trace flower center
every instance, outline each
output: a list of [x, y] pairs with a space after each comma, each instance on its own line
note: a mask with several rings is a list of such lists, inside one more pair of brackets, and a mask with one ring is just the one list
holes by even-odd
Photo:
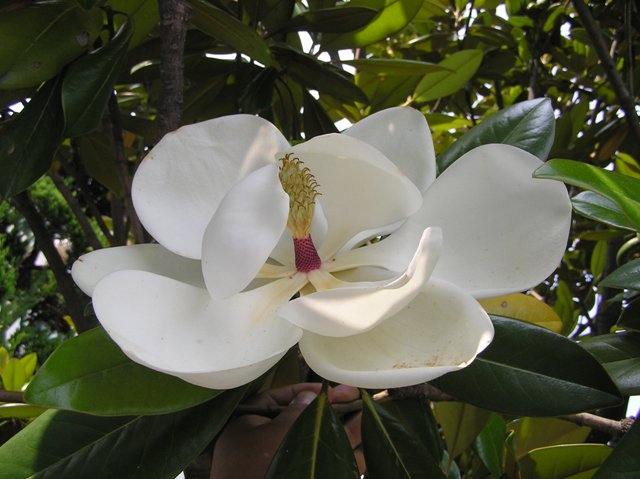
[[317, 190], [318, 184], [308, 168], [302, 167], [303, 163], [299, 158], [291, 158], [292, 154], [286, 154], [284, 158], [280, 158], [279, 173], [279, 178], [284, 190], [289, 196], [289, 213], [287, 223], [287, 227], [293, 235], [294, 243], [296, 267], [298, 271], [307, 273], [320, 267], [321, 262], [309, 233], [315, 210], [315, 198], [320, 194]]

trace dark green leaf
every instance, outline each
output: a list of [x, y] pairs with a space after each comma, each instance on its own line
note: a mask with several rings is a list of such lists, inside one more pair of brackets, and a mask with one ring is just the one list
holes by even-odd
[[607, 458], [613, 450], [606, 445], [596, 444], [580, 444], [578, 445], [567, 445], [547, 447], [534, 450], [520, 459], [519, 463], [523, 478], [556, 479], [567, 479], [577, 477], [590, 477]]
[[617, 323], [617, 327], [639, 331], [640, 333], [640, 298], [636, 298], [627, 305], [627, 307], [623, 310], [621, 315]]
[[[0, 448], [0, 467], [3, 479], [84, 478], [112, 477], [122, 479], [174, 479], [211, 441], [222, 428], [245, 392], [246, 387], [228, 391], [214, 399], [203, 404], [186, 410], [164, 415], [130, 417], [101, 417], [66, 411], [48, 410], [27, 427]], [[119, 391], [124, 396], [129, 393], [125, 388]]]
[[278, 76], [278, 71], [273, 67], [268, 67], [260, 72], [249, 84], [243, 93], [239, 100], [242, 113], [253, 114], [271, 108], [275, 82]]
[[109, 137], [105, 133], [96, 130], [86, 135], [79, 136], [77, 142], [79, 149], [81, 159], [88, 174], [121, 198], [123, 195], [122, 185], [115, 164], [115, 157]]
[[[348, 33], [337, 35], [323, 35], [322, 46], [324, 50], [339, 50], [345, 48], [349, 49], [366, 46], [384, 39], [398, 32], [410, 23], [420, 9], [423, 0], [385, 0], [384, 7], [372, 21], [367, 25], [354, 31]], [[362, 5], [371, 6], [364, 2], [358, 2]], [[350, 6], [357, 4], [354, 2], [349, 2]]]
[[438, 175], [465, 153], [481, 145], [492, 143], [500, 143], [512, 145], [525, 150], [543, 160], [547, 157], [553, 142], [555, 119], [552, 105], [550, 99], [536, 99], [515, 104], [487, 118], [456, 141], [438, 156], [437, 161]]
[[594, 479], [629, 479], [637, 477], [640, 466], [640, 454], [637, 453], [640, 448], [640, 421], [636, 420], [627, 433], [622, 438], [602, 465], [591, 478]]
[[484, 427], [491, 414], [490, 411], [472, 406], [463, 402], [454, 401], [448, 402], [443, 401], [434, 403], [434, 411], [439, 423], [442, 427], [442, 432], [444, 436], [449, 457], [455, 459], [471, 446], [473, 442]]
[[266, 66], [271, 66], [271, 55], [269, 49], [263, 39], [257, 34], [255, 30], [249, 27], [230, 15], [200, 0], [188, 0], [193, 10], [192, 15], [192, 23], [196, 28], [226, 44], [238, 52], [243, 53]]
[[438, 65], [425, 62], [411, 60], [389, 59], [383, 59], [374, 58], [370, 59], [359, 59], [346, 61], [342, 62], [354, 67], [361, 72], [365, 72], [381, 76], [397, 76], [420, 75], [437, 72], [447, 72], [448, 68]]
[[580, 345], [595, 356], [605, 368], [620, 390], [625, 395], [640, 395], [640, 333], [632, 332], [602, 335], [582, 341]]
[[64, 125], [63, 113], [60, 99], [62, 78], [58, 76], [46, 82], [25, 107], [20, 114], [3, 129], [0, 138], [0, 193], [3, 199], [23, 191], [40, 178], [51, 165], [54, 156], [63, 139], [62, 132]]
[[535, 325], [509, 318], [491, 316], [495, 330], [494, 341], [467, 368], [444, 376], [433, 381], [434, 385], [445, 392], [471, 404], [494, 411], [523, 416], [552, 416], [574, 413], [621, 404], [621, 396], [615, 385], [598, 361], [577, 344], [565, 337]]
[[332, 120], [319, 102], [309, 93], [305, 90], [303, 90], [304, 100], [304, 109], [302, 117], [306, 141], [316, 136], [329, 133], [337, 133], [339, 132]]
[[630, 289], [640, 291], [640, 259], [636, 259], [616, 269], [599, 284], [603, 286], [625, 289]]
[[66, 64], [90, 48], [100, 31], [103, 21], [102, 11], [96, 8], [86, 12], [75, 0], [66, 1], [34, 2], [29, 8], [17, 9], [0, 14], [0, 43], [2, 50], [0, 57], [0, 89], [11, 89], [36, 86], [58, 74]]
[[558, 159], [554, 159], [549, 161], [536, 170], [533, 177], [555, 179], [585, 189], [594, 191], [615, 203], [631, 223], [636, 230], [640, 230], [640, 179], [635, 178], [580, 162]]
[[6, 108], [16, 103], [22, 102], [27, 103], [24, 100], [32, 97], [35, 92], [37, 91], [37, 87], [28, 87], [19, 89], [11, 90], [0, 90], [0, 108]]
[[373, 94], [370, 95], [371, 99], [371, 113], [372, 113], [403, 104], [412, 93], [420, 79], [420, 76], [397, 76], [384, 78], [376, 76], [377, 85]]
[[378, 13], [375, 9], [362, 6], [347, 6], [337, 8], [321, 9], [303, 13], [293, 18], [281, 27], [276, 33], [280, 33], [296, 31], [302, 31], [322, 33], [344, 33], [349, 32], [364, 26], [370, 22]]
[[62, 87], [62, 102], [65, 118], [64, 136], [68, 138], [86, 134], [94, 130], [100, 125], [105, 107], [111, 94], [130, 41], [134, 28], [133, 22], [129, 19], [121, 27], [112, 40], [105, 46], [79, 59], [72, 64], [65, 75]]
[[410, 479], [427, 478], [432, 479], [445, 477], [437, 462], [423, 444], [401, 422], [372, 400], [368, 393], [363, 390], [362, 431], [363, 449], [370, 479]]
[[129, 44], [129, 48], [133, 48], [149, 39], [151, 33], [157, 26], [159, 21], [158, 4], [157, 0], [110, 0], [108, 4], [114, 11], [121, 12], [127, 15], [116, 15], [114, 19], [116, 28], [127, 20], [127, 16], [131, 18], [136, 26]]
[[53, 353], [37, 374], [25, 392], [25, 400], [31, 404], [102, 415], [161, 414], [185, 409], [204, 402], [218, 395], [220, 391], [203, 388], [189, 384], [177, 378], [149, 369], [131, 361], [109, 337], [102, 328], [96, 328], [64, 343]]
[[437, 65], [446, 69], [445, 71], [430, 73], [426, 74], [417, 85], [414, 94], [414, 100], [418, 102], [426, 102], [449, 96], [460, 90], [473, 76], [482, 62], [483, 54], [482, 50], [464, 50], [455, 53]]
[[359, 476], [357, 464], [350, 443], [343, 426], [328, 400], [326, 393], [322, 393], [308, 406], [304, 410], [292, 426], [277, 451], [265, 475], [265, 479], [307, 479], [318, 478], [353, 479]]
[[599, 278], [603, 272], [607, 262], [608, 241], [604, 240], [598, 240], [595, 245], [591, 256], [590, 265], [590, 269], [592, 274], [595, 278]]
[[575, 211], [588, 218], [621, 228], [634, 230], [634, 228], [626, 217], [614, 203], [601, 195], [590, 191], [584, 191], [572, 198], [572, 204]]
[[505, 448], [504, 441], [507, 433], [505, 421], [496, 413], [491, 413], [490, 417], [482, 430], [472, 445], [473, 450], [492, 474], [494, 478], [499, 478], [503, 473], [503, 463]]
[[98, 0], [76, 0], [79, 5], [85, 10], [88, 11], [95, 6], [96, 3], [98, 3]]
[[226, 84], [226, 77], [215, 77], [210, 81], [195, 85], [185, 92], [184, 99], [184, 106], [182, 118], [181, 120], [182, 124], [189, 124], [197, 121], [201, 121], [211, 118], [207, 114], [207, 110], [215, 103]]
[[444, 449], [442, 440], [438, 429], [438, 425], [432, 410], [430, 401], [423, 399], [416, 399], [410, 399], [394, 400], [393, 402], [397, 407], [407, 427], [422, 443], [436, 460], [437, 463], [442, 460]]
[[257, 22], [263, 18], [271, 12], [277, 7], [280, 2], [279, 0], [244, 0], [242, 4], [252, 21], [252, 24], [257, 24]]

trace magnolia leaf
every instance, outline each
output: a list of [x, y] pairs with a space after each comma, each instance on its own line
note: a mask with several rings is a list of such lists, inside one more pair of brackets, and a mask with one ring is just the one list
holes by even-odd
[[316, 136], [331, 133], [338, 133], [339, 131], [327, 113], [319, 102], [309, 93], [305, 90], [303, 90], [304, 100], [304, 110], [302, 115], [305, 137], [308, 140]]
[[118, 479], [174, 479], [213, 439], [222, 428], [247, 389], [247, 386], [227, 391], [214, 399], [195, 407], [169, 414], [149, 416], [102, 417], [67, 411], [47, 410], [27, 427], [0, 447], [0, 467], [4, 478], [19, 479], [31, 479], [87, 477], [103, 477], [107, 470], [112, 477], [116, 470]]
[[3, 369], [9, 361], [10, 360], [10, 356], [8, 352], [5, 347], [0, 347], [0, 373], [1, 373]]
[[0, 418], [30, 419], [38, 416], [48, 409], [44, 408], [22, 404], [0, 404]]
[[448, 71], [429, 73], [422, 78], [415, 90], [413, 97], [414, 101], [421, 102], [428, 102], [442, 97], [446, 97], [455, 93], [462, 88], [473, 76], [482, 62], [483, 54], [482, 50], [464, 50], [455, 53], [437, 64], [439, 66], [447, 69]]
[[602, 335], [582, 341], [580, 345], [596, 357], [605, 368], [620, 390], [625, 395], [640, 395], [640, 333], [632, 332]]
[[565, 479], [577, 477], [590, 477], [604, 462], [611, 453], [613, 448], [599, 444], [581, 444], [579, 445], [565, 445], [546, 447], [534, 450], [520, 459], [519, 464], [523, 478], [556, 479]]
[[372, 58], [370, 59], [360, 59], [344, 61], [343, 63], [354, 67], [361, 72], [364, 72], [384, 77], [393, 76], [423, 75], [436, 72], [454, 72], [444, 66], [430, 63], [412, 60]]
[[3, 199], [21, 192], [37, 181], [50, 167], [56, 152], [63, 140], [62, 133], [64, 125], [64, 120], [60, 98], [62, 79], [57, 77], [46, 82], [34, 96], [18, 116], [2, 129], [0, 137], [0, 194]]
[[497, 413], [492, 413], [482, 430], [472, 444], [472, 449], [495, 478], [501, 477], [503, 473], [503, 462], [505, 450], [504, 442], [507, 431], [505, 422]]
[[25, 400], [31, 404], [107, 416], [134, 414], [161, 414], [180, 410], [200, 404], [216, 396], [222, 392], [192, 385], [174, 377], [147, 368], [131, 361], [110, 338], [103, 328], [95, 328], [62, 344], [47, 360], [30, 384], [25, 393]]
[[406, 426], [422, 443], [436, 460], [436, 462], [441, 462], [444, 451], [443, 444], [439, 430], [431, 405], [430, 401], [424, 399], [412, 398], [410, 399], [394, 399], [393, 403], [397, 408]]
[[640, 448], [640, 421], [636, 420], [633, 424], [630, 429], [621, 439], [609, 456], [598, 470], [593, 476], [593, 479], [623, 478], [624, 477], [631, 478], [637, 475], [640, 470], [640, 455], [637, 453]]
[[306, 479], [321, 478], [352, 479], [359, 476], [357, 463], [344, 428], [329, 402], [327, 394], [323, 392], [308, 406], [304, 410], [296, 420], [283, 440], [274, 457], [265, 475], [265, 479]]
[[636, 230], [640, 230], [640, 179], [635, 178], [580, 162], [558, 159], [553, 159], [544, 164], [534, 172], [534, 177], [554, 179], [598, 193], [616, 204]]
[[35, 2], [27, 8], [11, 10], [0, 14], [0, 43], [2, 47], [0, 58], [0, 89], [12, 89], [36, 86], [58, 74], [64, 66], [90, 48], [102, 29], [103, 17], [102, 11], [96, 7], [87, 12], [74, 0], [57, 0], [59, 1]]
[[221, 10], [199, 0], [188, 0], [192, 8], [192, 24], [201, 31], [228, 45], [238, 52], [243, 53], [266, 66], [271, 66], [272, 62], [269, 48], [262, 38], [257, 34], [255, 30], [244, 24], [232, 16]]
[[562, 320], [554, 310], [548, 305], [532, 296], [517, 293], [500, 297], [481, 300], [479, 302], [488, 314], [508, 317], [532, 323], [546, 328], [559, 334], [562, 327]]
[[456, 160], [464, 154], [481, 145], [493, 143], [499, 143], [511, 145], [525, 150], [543, 160], [547, 157], [553, 143], [555, 124], [555, 117], [550, 99], [536, 99], [515, 104], [490, 116], [474, 127], [441, 153], [437, 159], [438, 176]]
[[526, 416], [552, 416], [576, 413], [620, 404], [622, 399], [619, 391], [607, 373], [594, 357], [570, 339], [529, 323], [497, 316], [491, 316], [495, 331], [493, 342], [466, 368], [446, 375], [431, 382], [439, 389], [470, 404], [497, 412]]
[[321, 33], [332, 33], [336, 34], [349, 32], [365, 26], [379, 13], [376, 10], [365, 6], [352, 6], [348, 5], [337, 8], [320, 9], [302, 13], [296, 16], [284, 24], [276, 33], [282, 33], [296, 31], [303, 31]]
[[602, 196], [591, 191], [585, 191], [580, 193], [571, 199], [573, 208], [577, 212], [586, 217], [600, 222], [614, 226], [618, 228], [623, 228], [629, 230], [635, 230], [629, 221], [617, 206], [613, 202]]
[[120, 28], [112, 40], [105, 46], [75, 61], [66, 73], [62, 85], [62, 103], [65, 119], [64, 136], [68, 138], [86, 134], [94, 130], [100, 125], [103, 113], [109, 98], [113, 93], [113, 88], [135, 27], [129, 18]]
[[108, 6], [115, 11], [124, 13], [126, 15], [117, 15], [114, 17], [115, 27], [118, 28], [124, 23], [131, 19], [135, 25], [135, 29], [129, 43], [129, 50], [142, 44], [149, 39], [151, 33], [157, 26], [159, 22], [158, 4], [157, 0], [110, 0]]
[[37, 364], [37, 353], [30, 353], [19, 359], [24, 368], [25, 374], [25, 381], [29, 381], [33, 375]]
[[471, 445], [485, 425], [492, 412], [460, 402], [439, 402], [434, 404], [435, 414], [442, 428], [449, 456], [455, 459]]
[[[636, 298], [627, 305], [623, 310], [617, 324], [619, 328], [634, 330], [640, 332], [640, 298]], [[0, 369], [2, 363], [0, 355]]]
[[16, 358], [11, 358], [2, 370], [1, 376], [4, 389], [8, 391], [21, 391], [26, 381], [25, 366]]
[[422, 479], [445, 478], [437, 462], [423, 444], [409, 431], [405, 425], [372, 400], [371, 396], [363, 389], [362, 434], [363, 448], [368, 474], [371, 479]]
[[591, 257], [590, 262], [590, 267], [591, 273], [595, 278], [599, 278], [604, 271], [605, 265], [606, 267], [607, 257], [608, 241], [604, 240], [599, 240], [594, 247]]
[[591, 428], [577, 425], [570, 422], [554, 418], [537, 418], [525, 417], [512, 422], [507, 425], [507, 429], [514, 431], [514, 451], [515, 457], [519, 459], [532, 450], [542, 447], [565, 444], [576, 444], [583, 443], [591, 432]]
[[599, 283], [602, 286], [640, 291], [640, 259], [636, 259], [616, 269], [608, 276]]
[[123, 194], [122, 184], [115, 165], [115, 155], [112, 148], [110, 138], [104, 133], [98, 130], [95, 130], [88, 134], [79, 137], [77, 142], [79, 149], [82, 162], [88, 174], [118, 196], [122, 198]]

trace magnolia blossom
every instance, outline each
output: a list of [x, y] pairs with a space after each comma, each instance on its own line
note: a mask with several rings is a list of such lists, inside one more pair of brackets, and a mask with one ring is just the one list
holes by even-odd
[[114, 340], [133, 361], [204, 387], [222, 389], [242, 385], [266, 373], [296, 342], [310, 367], [329, 380], [367, 388], [401, 387], [426, 381], [467, 366], [493, 339], [492, 322], [476, 300], [530, 289], [552, 273], [564, 253], [570, 225], [570, 203], [564, 184], [530, 177], [541, 162], [531, 154], [507, 145], [485, 145], [465, 154], [435, 180], [435, 157], [429, 129], [423, 115], [411, 108], [396, 108], [373, 114], [341, 134], [323, 135], [292, 147], [273, 125], [256, 116], [236, 115], [187, 126], [165, 136], [140, 165], [133, 182], [133, 199], [139, 218], [158, 243], [100, 250], [84, 256], [73, 265], [73, 278], [92, 299], [97, 317]]

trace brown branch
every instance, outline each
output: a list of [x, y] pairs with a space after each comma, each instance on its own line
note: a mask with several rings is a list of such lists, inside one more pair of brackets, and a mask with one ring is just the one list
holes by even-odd
[[175, 130], [179, 127], [182, 114], [184, 86], [183, 69], [183, 55], [187, 29], [191, 19], [191, 7], [183, 0], [158, 0], [158, 8], [160, 16], [160, 78], [161, 84], [158, 103], [157, 128], [157, 142], [167, 133]]
[[640, 145], [640, 120], [636, 112], [634, 99], [625, 85], [621, 78], [614, 62], [607, 48], [604, 40], [597, 24], [590, 12], [588, 7], [583, 0], [572, 0], [573, 5], [581, 20], [591, 40], [613, 90], [622, 108], [625, 112], [628, 126], [637, 144]]
[[115, 156], [115, 165], [123, 189], [126, 208], [131, 222], [134, 239], [137, 244], [141, 244], [146, 242], [144, 230], [135, 210], [132, 200], [131, 193], [131, 179], [129, 174], [127, 161], [124, 148], [124, 130], [122, 124], [121, 114], [116, 96], [112, 93], [108, 102], [108, 107], [111, 126], [110, 135]]
[[22, 392], [12, 391], [0, 390], [0, 403], [25, 403], [24, 398]]
[[81, 206], [77, 199], [73, 195], [60, 175], [56, 172], [54, 173], [49, 173], [49, 175], [69, 206], [71, 210], [74, 214], [90, 246], [95, 250], [101, 249], [103, 247]]
[[635, 421], [635, 418], [626, 418], [619, 421], [612, 420], [588, 413], [583, 413], [579, 414], [558, 416], [558, 419], [560, 419], [571, 422], [580, 426], [585, 426], [616, 436], [622, 436], [628, 431]]
[[72, 280], [67, 268], [55, 247], [52, 235], [48, 231], [40, 215], [29, 197], [26, 191], [12, 197], [13, 204], [24, 217], [34, 235], [37, 246], [44, 255], [56, 279], [58, 291], [62, 294], [68, 311], [75, 325], [77, 332], [81, 333], [90, 329], [90, 324], [84, 316], [84, 308], [77, 294]]

